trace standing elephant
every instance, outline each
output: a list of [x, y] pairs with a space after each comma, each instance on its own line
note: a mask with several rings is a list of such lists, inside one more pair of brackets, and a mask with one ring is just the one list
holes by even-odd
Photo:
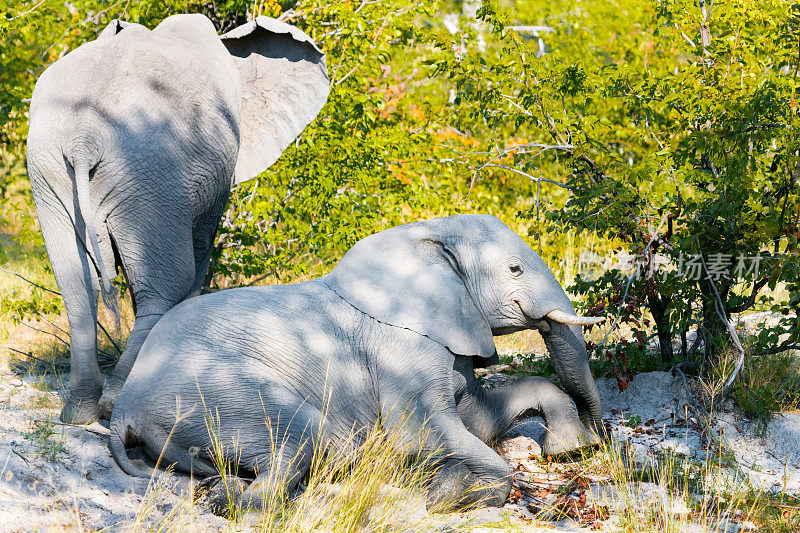
[[[51, 264], [64, 300], [70, 328], [71, 370], [69, 398], [61, 414], [62, 422], [87, 423], [109, 413], [146, 336], [162, 315], [178, 303], [201, 291], [217, 227], [233, 185], [249, 180], [267, 168], [318, 113], [329, 95], [324, 55], [304, 32], [276, 20], [262, 16], [220, 37], [205, 15], [170, 16], [151, 31], [140, 25], [114, 20], [94, 42], [86, 43], [50, 66], [38, 80], [32, 97], [27, 152], [28, 168], [37, 212]], [[130, 287], [136, 317], [132, 332], [104, 393], [96, 355], [96, 321], [98, 293], [102, 287], [104, 301], [114, 309], [117, 301], [110, 282], [116, 275], [116, 266], [122, 267]]]
[[[164, 316], [147, 339], [111, 415], [110, 451], [127, 474], [146, 477], [152, 473], [130, 462], [125, 447], [140, 444], [148, 456], [195, 475], [212, 476], [217, 473], [210, 457], [209, 417], [220, 422], [214, 430], [238, 471], [257, 476], [241, 497], [255, 505], [264, 490], [293, 490], [308, 468], [314, 444], [342, 447], [354, 428], [371, 427], [377, 422], [400, 432], [405, 443], [417, 443], [429, 451], [441, 446], [443, 466], [430, 490], [433, 501], [451, 498], [476, 483], [483, 488], [470, 492], [460, 503], [500, 504], [507, 497], [511, 484], [509, 467], [486, 443], [504, 432], [515, 420], [541, 413], [549, 430], [542, 451], [555, 455], [596, 441], [597, 437], [581, 420], [593, 428], [600, 424], [601, 400], [589, 369], [583, 336], [577, 324], [599, 320], [577, 317], [568, 298], [541, 258], [515, 233], [491, 215], [459, 215], [391, 228], [364, 239], [348, 251], [329, 275], [299, 284], [231, 289], [185, 301]], [[561, 381], [573, 399], [544, 378], [527, 378], [494, 391], [483, 390], [474, 378], [474, 358], [494, 355], [493, 336], [536, 327], [542, 332]]]

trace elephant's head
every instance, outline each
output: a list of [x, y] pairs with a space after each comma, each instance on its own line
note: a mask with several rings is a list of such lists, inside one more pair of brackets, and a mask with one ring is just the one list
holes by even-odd
[[383, 322], [416, 331], [446, 346], [456, 354], [491, 358], [495, 350], [492, 336], [536, 327], [542, 334], [561, 383], [574, 400], [584, 423], [598, 432], [602, 430], [600, 397], [589, 367], [581, 325], [596, 323], [600, 319], [577, 317], [568, 297], [542, 259], [514, 232], [492, 215], [456, 215], [396, 227], [365, 238], [348, 251], [333, 271], [324, 279], [331, 288], [356, 308]]

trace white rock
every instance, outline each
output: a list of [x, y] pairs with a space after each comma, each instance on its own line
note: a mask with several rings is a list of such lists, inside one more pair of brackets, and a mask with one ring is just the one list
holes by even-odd
[[800, 413], [792, 413], [790, 414], [777, 414], [772, 417], [767, 424], [767, 428], [765, 436], [765, 444], [766, 450], [776, 458], [785, 463], [796, 468], [800, 468]]
[[505, 440], [500, 444], [499, 449], [501, 455], [506, 459], [512, 461], [520, 461], [527, 460], [532, 456], [541, 457], [541, 446], [533, 439], [526, 436], [519, 436]]
[[619, 391], [616, 378], [604, 378], [596, 381], [602, 398], [604, 416], [610, 416], [613, 410], [640, 417], [643, 422], [650, 419], [655, 419], [657, 425], [666, 420], [671, 419], [674, 413], [682, 413], [684, 404], [690, 400], [679, 376], [674, 378], [671, 374], [664, 372], [650, 372], [636, 375], [625, 391]]

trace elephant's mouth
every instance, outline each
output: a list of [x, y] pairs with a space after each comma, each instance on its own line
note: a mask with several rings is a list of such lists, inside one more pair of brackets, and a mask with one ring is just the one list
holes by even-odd
[[526, 312], [522, 305], [518, 300], [514, 300], [526, 322], [526, 329], [535, 329], [544, 334], [549, 333], [551, 329], [549, 323], [544, 317], [536, 318]]
[[514, 300], [519, 308], [522, 315], [525, 318], [529, 328], [534, 328], [545, 334], [551, 331], [550, 321], [570, 325], [579, 325], [583, 326], [594, 325], [604, 320], [604, 317], [586, 317], [575, 314], [571, 314], [557, 309], [552, 310], [542, 317], [536, 318], [527, 313], [521, 304], [518, 300]]

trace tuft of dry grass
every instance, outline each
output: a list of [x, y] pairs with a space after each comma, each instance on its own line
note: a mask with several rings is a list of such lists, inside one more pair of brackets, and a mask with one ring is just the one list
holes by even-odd
[[[529, 507], [535, 514], [535, 519], [548, 521], [570, 519], [579, 521], [582, 526], [605, 531], [643, 532], [726, 531], [729, 525], [743, 526], [762, 524], [764, 512], [772, 500], [771, 495], [753, 489], [745, 479], [738, 477], [723, 469], [725, 453], [718, 450], [699, 460], [667, 452], [654, 456], [637, 458], [631, 446], [615, 440], [601, 444], [599, 449], [581, 454], [574, 463], [545, 465], [549, 476], [537, 475], [550, 478], [550, 490], [539, 490], [526, 497], [537, 504]], [[560, 474], [563, 479], [552, 479]]]

